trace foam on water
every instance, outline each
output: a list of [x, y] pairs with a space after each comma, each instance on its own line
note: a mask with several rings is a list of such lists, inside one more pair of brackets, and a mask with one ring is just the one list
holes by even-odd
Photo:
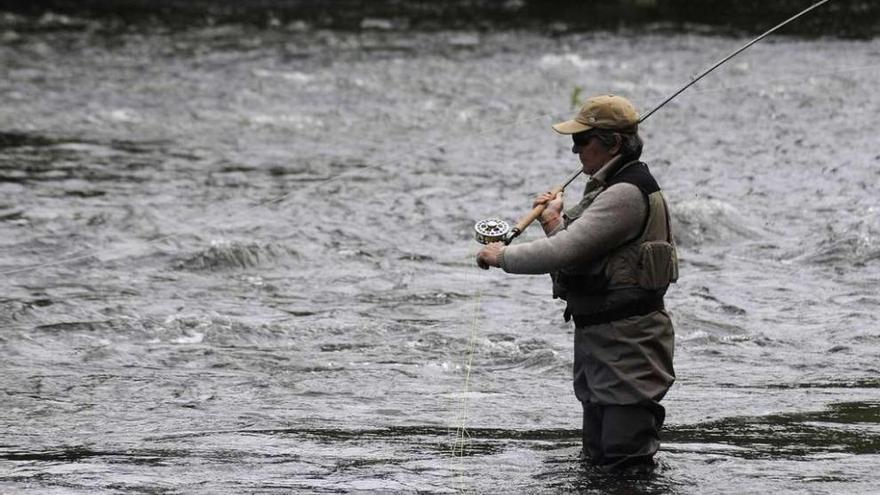
[[763, 233], [754, 226], [756, 222], [747, 220], [737, 208], [720, 200], [707, 199], [679, 201], [674, 203], [673, 216], [676, 242], [686, 248], [695, 248], [705, 245], [717, 245], [723, 243], [732, 243], [759, 240]]
[[203, 270], [214, 271], [232, 269], [246, 269], [269, 263], [282, 256], [296, 256], [296, 251], [288, 247], [276, 244], [245, 243], [237, 241], [213, 240], [208, 248], [195, 254], [178, 261], [175, 266], [179, 269], [196, 271]]
[[792, 260], [810, 264], [840, 266], [862, 266], [867, 263], [876, 262], [880, 257], [880, 226], [876, 213], [869, 211], [864, 219], [859, 220], [854, 223], [841, 225], [837, 223], [829, 224], [823, 236], [819, 236], [815, 245], [808, 248], [807, 252], [793, 256]]

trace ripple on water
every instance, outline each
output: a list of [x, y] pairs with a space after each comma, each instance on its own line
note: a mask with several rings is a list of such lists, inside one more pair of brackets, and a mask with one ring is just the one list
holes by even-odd
[[880, 224], [872, 223], [870, 218], [867, 220], [863, 220], [843, 226], [836, 224], [828, 224], [824, 238], [823, 236], [816, 244], [807, 246], [807, 250], [801, 253], [789, 255], [791, 260], [808, 264], [838, 266], [843, 265], [850, 266], [854, 265], [858, 266], [880, 259]]
[[512, 335], [502, 334], [491, 334], [480, 340], [477, 346], [481, 368], [489, 370], [512, 370], [516, 369], [529, 370], [557, 370], [562, 367], [567, 368], [569, 364], [567, 354], [563, 356], [553, 348], [551, 344], [543, 339], [531, 338], [519, 339]]
[[219, 271], [235, 269], [252, 268], [271, 262], [285, 256], [297, 256], [296, 251], [283, 245], [251, 242], [229, 241], [218, 241], [214, 240], [209, 247], [176, 262], [175, 267], [180, 270], [201, 271]]
[[671, 209], [674, 223], [676, 240], [681, 246], [688, 247], [717, 244], [723, 242], [754, 240], [762, 236], [761, 230], [754, 226], [731, 205], [722, 201], [713, 199], [700, 199], [676, 202]]

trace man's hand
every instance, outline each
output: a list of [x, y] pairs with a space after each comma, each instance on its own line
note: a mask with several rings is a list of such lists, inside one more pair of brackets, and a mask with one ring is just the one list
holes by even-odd
[[558, 224], [561, 219], [561, 214], [563, 207], [563, 201], [561, 192], [554, 196], [552, 192], [548, 191], [537, 196], [533, 202], [533, 208], [542, 205], [546, 205], [545, 211], [543, 211], [539, 220], [545, 231], [546, 232], [552, 231]]
[[478, 252], [476, 259], [477, 265], [482, 269], [487, 270], [492, 266], [498, 267], [499, 265], [498, 256], [505, 246], [503, 242], [494, 242], [488, 244]]

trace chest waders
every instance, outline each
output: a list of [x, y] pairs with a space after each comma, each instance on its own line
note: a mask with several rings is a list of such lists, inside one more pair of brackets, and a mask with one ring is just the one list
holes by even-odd
[[673, 365], [674, 329], [662, 302], [668, 286], [678, 278], [678, 259], [671, 231], [667, 206], [659, 187], [645, 164], [634, 160], [608, 172], [608, 180], [596, 177], [589, 182], [582, 201], [565, 212], [565, 227], [578, 220], [602, 192], [616, 184], [626, 183], [638, 186], [647, 207], [646, 217], [640, 234], [599, 260], [595, 260], [551, 274], [554, 284], [554, 295], [566, 300], [565, 318], [575, 321], [573, 388], [583, 407], [583, 451], [592, 462], [610, 469], [633, 464], [649, 465], [660, 444], [659, 433], [665, 418], [665, 410], [659, 403], [675, 379]]

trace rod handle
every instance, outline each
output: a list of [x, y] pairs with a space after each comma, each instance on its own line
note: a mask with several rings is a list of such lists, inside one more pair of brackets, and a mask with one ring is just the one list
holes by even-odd
[[[521, 232], [525, 230], [532, 223], [541, 216], [548, 204], [544, 203], [533, 208], [533, 210], [521, 219], [519, 221], [515, 227], [515, 230]], [[555, 196], [564, 191], [564, 185], [558, 185], [550, 191], [555, 199]]]

